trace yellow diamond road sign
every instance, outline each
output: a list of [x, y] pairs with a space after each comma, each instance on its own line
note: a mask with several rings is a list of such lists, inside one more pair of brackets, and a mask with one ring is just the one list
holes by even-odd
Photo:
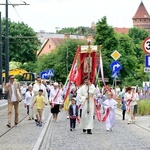
[[115, 60], [119, 59], [119, 58], [121, 55], [116, 49], [111, 55], [111, 57]]

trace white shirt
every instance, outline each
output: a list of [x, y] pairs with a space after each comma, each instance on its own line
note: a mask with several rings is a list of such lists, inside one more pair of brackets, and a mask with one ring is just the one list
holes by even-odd
[[11, 100], [12, 102], [16, 102], [17, 100], [15, 93], [14, 83], [12, 84], [11, 85], [12, 93]]
[[[60, 95], [61, 95], [61, 91], [58, 88], [56, 89], [52, 89], [50, 93], [50, 98], [49, 99], [50, 102], [54, 102], [54, 103], [60, 103]], [[57, 98], [56, 95], [57, 93], [59, 94], [57, 95]], [[59, 93], [58, 93], [58, 90], [59, 90]], [[54, 100], [54, 98], [56, 99]], [[56, 97], [56, 98], [55, 98]], [[54, 101], [53, 100], [54, 100]]]
[[76, 105], [72, 105], [73, 111], [73, 116], [76, 116]]
[[25, 102], [23, 102], [27, 105], [31, 105], [34, 98], [34, 94], [33, 90], [30, 94], [30, 91], [27, 91], [25, 97]]

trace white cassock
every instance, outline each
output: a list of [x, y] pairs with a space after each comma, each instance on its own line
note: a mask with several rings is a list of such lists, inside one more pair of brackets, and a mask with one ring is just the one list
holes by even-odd
[[[43, 94], [45, 98], [45, 103], [48, 104], [48, 94], [46, 88], [44, 84], [41, 84], [35, 83], [33, 87], [34, 96], [37, 96], [39, 92], [39, 89], [42, 89], [43, 90]], [[44, 109], [42, 115], [42, 120], [44, 120], [44, 116], [45, 112]]]
[[[129, 112], [127, 108], [127, 116], [126, 114], [127, 118], [127, 121], [130, 122], [132, 121], [133, 113], [134, 109], [134, 105], [136, 105], [138, 100], [139, 100], [139, 98], [138, 93], [132, 93], [128, 94], [130, 93], [125, 93], [124, 98], [125, 102], [126, 100], [126, 105], [128, 104], [130, 105], [128, 106], [125, 106], [128, 108], [129, 107], [129, 108]], [[130, 104], [128, 102], [129, 99], [133, 100], [130, 102]]]
[[115, 110], [117, 107], [117, 103], [114, 99], [110, 98], [112, 99], [106, 99], [103, 103], [104, 108], [105, 110], [105, 114], [107, 109], [107, 108], [111, 107], [110, 111], [109, 109], [109, 114], [105, 122], [106, 130], [111, 130], [114, 125], [115, 121]]
[[88, 96], [88, 86], [86, 85], [81, 86], [77, 93], [77, 95], [79, 99], [79, 103], [83, 104], [82, 105], [82, 116], [80, 126], [81, 129], [93, 129], [93, 124], [94, 108], [94, 96], [96, 93], [96, 89], [94, 85], [92, 84], [90, 85], [89, 86], [89, 113], [87, 113], [87, 108], [88, 100], [86, 99]]
[[34, 94], [33, 90], [31, 94], [30, 91], [27, 91], [25, 95], [25, 99], [24, 103], [27, 105], [29, 105], [29, 116], [31, 119], [34, 118], [34, 109], [31, 109], [31, 106], [34, 102]]

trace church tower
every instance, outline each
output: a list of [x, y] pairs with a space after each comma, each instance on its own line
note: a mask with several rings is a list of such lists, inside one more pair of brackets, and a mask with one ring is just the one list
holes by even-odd
[[145, 29], [150, 32], [150, 16], [144, 5], [142, 1], [141, 2], [135, 14], [132, 19], [133, 21], [133, 27], [136, 27]]

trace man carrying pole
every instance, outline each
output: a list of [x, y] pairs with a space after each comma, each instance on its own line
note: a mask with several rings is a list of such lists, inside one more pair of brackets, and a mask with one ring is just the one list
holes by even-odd
[[[93, 124], [94, 108], [94, 96], [96, 92], [96, 88], [95, 88], [94, 84], [92, 84], [90, 80], [92, 76], [92, 70], [93, 72], [95, 68], [94, 64], [93, 66], [91, 65], [95, 63], [92, 62], [91, 51], [90, 44], [89, 42], [88, 53], [87, 57], [85, 57], [84, 61], [83, 74], [87, 75], [86, 76], [84, 79], [84, 83], [79, 89], [77, 93], [78, 93], [79, 102], [82, 104], [82, 116], [80, 126], [83, 130], [83, 132], [86, 132], [87, 130], [87, 134], [92, 134]], [[94, 58], [93, 60], [95, 60]]]

